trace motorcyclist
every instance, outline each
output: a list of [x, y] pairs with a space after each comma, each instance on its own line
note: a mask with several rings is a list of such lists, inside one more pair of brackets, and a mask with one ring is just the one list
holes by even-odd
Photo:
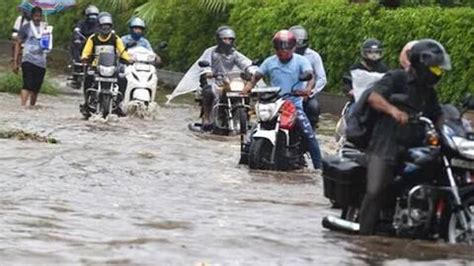
[[[262, 77], [267, 76], [272, 86], [281, 87], [280, 95], [291, 93], [293, 85], [296, 89], [295, 94], [289, 98], [295, 104], [297, 111], [297, 118], [300, 126], [308, 143], [310, 155], [315, 169], [321, 168], [321, 155], [319, 145], [309, 120], [303, 109], [303, 98], [310, 95], [314, 88], [314, 83], [313, 69], [310, 62], [304, 57], [295, 53], [296, 47], [296, 39], [290, 31], [286, 30], [281, 30], [275, 34], [272, 41], [276, 54], [266, 59], [252, 78], [251, 82], [246, 84], [243, 93], [248, 93]], [[306, 84], [306, 88], [303, 88], [304, 83], [299, 81], [299, 76], [304, 73], [311, 75], [311, 79]]]
[[151, 45], [149, 41], [144, 37], [144, 34], [146, 29], [146, 25], [144, 21], [140, 18], [136, 17], [132, 18], [129, 24], [129, 28], [130, 32], [129, 34], [122, 37], [123, 44], [127, 47], [138, 46], [143, 47], [152, 51], [153, 50]]
[[193, 130], [200, 130], [206, 132], [211, 131], [215, 128], [211, 116], [211, 112], [214, 105], [219, 102], [223, 86], [223, 79], [226, 73], [230, 72], [236, 68], [245, 71], [252, 65], [252, 61], [235, 49], [234, 46], [236, 35], [233, 29], [228, 26], [222, 26], [217, 29], [215, 34], [217, 45], [209, 48], [202, 54], [200, 60], [209, 62], [215, 78], [213, 83], [207, 85], [202, 88], [202, 124], [200, 128], [193, 125], [189, 127]]
[[[103, 52], [114, 52], [123, 60], [127, 63], [131, 63], [131, 60], [121, 39], [116, 34], [112, 32], [113, 26], [113, 20], [111, 14], [107, 12], [101, 12], [98, 17], [99, 28], [98, 32], [90, 36], [87, 40], [81, 55], [81, 61], [86, 64], [92, 61], [92, 66], [96, 66], [97, 64], [98, 55]], [[86, 75], [84, 89], [84, 96], [86, 102], [86, 90], [93, 86], [94, 76]], [[84, 103], [79, 107], [84, 116], [88, 117], [89, 115]]]
[[[71, 42], [70, 47], [71, 55], [74, 62], [80, 62], [81, 54], [85, 43], [88, 37], [97, 32], [98, 28], [98, 20], [99, 10], [95, 5], [90, 5], [84, 10], [85, 18], [77, 23], [74, 28]], [[74, 87], [79, 88], [81, 84], [78, 84], [78, 75], [74, 75], [70, 78]], [[73, 65], [73, 72], [78, 73], [82, 72], [81, 66]]]
[[352, 79], [350, 71], [358, 69], [364, 70], [370, 72], [386, 73], [389, 70], [385, 63], [384, 64], [382, 60], [383, 54], [383, 46], [382, 42], [378, 40], [373, 38], [369, 38], [362, 43], [361, 50], [361, 61], [351, 66], [348, 72], [343, 75], [343, 91], [348, 97], [353, 98], [354, 94], [352, 84]]
[[318, 121], [320, 112], [320, 106], [317, 99], [316, 94], [322, 91], [326, 85], [327, 82], [326, 75], [322, 59], [320, 55], [315, 51], [309, 47], [309, 37], [308, 33], [305, 28], [299, 25], [297, 25], [288, 29], [292, 32], [296, 39], [296, 53], [301, 55], [310, 61], [313, 68], [313, 74], [315, 78], [315, 85], [309, 97], [305, 97], [304, 102], [304, 109], [313, 127], [315, 126]]
[[[449, 56], [441, 44], [431, 39], [419, 40], [411, 49], [409, 56], [410, 66], [408, 71], [402, 70], [389, 71], [374, 87], [367, 100], [367, 104], [379, 113], [373, 124], [373, 130], [367, 151], [368, 158], [367, 181], [367, 190], [362, 203], [360, 213], [360, 233], [364, 235], [374, 234], [382, 204], [390, 184], [394, 177], [397, 164], [407, 148], [421, 144], [423, 137], [423, 128], [411, 123], [407, 124], [408, 118], [407, 111], [421, 113], [436, 123], [441, 121], [442, 112], [437, 97], [435, 86], [441, 78], [445, 70], [450, 70], [451, 66]], [[408, 95], [407, 105], [411, 106], [411, 110], [403, 107], [396, 107], [389, 102], [390, 96], [395, 93], [402, 93]]]
[[75, 25], [73, 35], [71, 46], [71, 51], [73, 59], [77, 62], [79, 62], [81, 57], [81, 53], [84, 45], [86, 41], [90, 36], [98, 31], [99, 26], [98, 21], [99, 10], [95, 5], [90, 5], [83, 11], [86, 17]]

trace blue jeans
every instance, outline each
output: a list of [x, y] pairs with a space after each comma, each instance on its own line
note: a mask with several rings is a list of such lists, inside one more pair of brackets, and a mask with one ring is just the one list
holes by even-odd
[[314, 132], [310, 122], [307, 116], [304, 111], [303, 107], [297, 105], [297, 119], [301, 130], [303, 130], [305, 136], [308, 144], [309, 152], [310, 153], [314, 168], [318, 169], [322, 167], [321, 154], [320, 148]]

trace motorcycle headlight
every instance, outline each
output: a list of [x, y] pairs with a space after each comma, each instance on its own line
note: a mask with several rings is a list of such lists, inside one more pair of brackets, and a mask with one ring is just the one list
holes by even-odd
[[274, 116], [276, 109], [276, 103], [271, 103], [267, 104], [258, 104], [257, 109], [256, 107], [257, 112], [256, 112], [258, 120], [261, 121], [268, 121]]
[[463, 156], [469, 159], [474, 159], [474, 142], [473, 140], [469, 140], [461, 137], [455, 136], [453, 136], [452, 139], [459, 153]]
[[116, 67], [114, 66], [108, 66], [110, 67], [103, 66], [99, 66], [99, 71], [100, 75], [106, 77], [110, 77], [114, 75], [116, 70]]

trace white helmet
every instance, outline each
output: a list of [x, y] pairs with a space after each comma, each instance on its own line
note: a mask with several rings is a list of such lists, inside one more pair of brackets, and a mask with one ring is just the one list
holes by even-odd
[[145, 29], [146, 27], [146, 25], [144, 21], [140, 18], [136, 17], [131, 20], [129, 24], [129, 28], [139, 27]]

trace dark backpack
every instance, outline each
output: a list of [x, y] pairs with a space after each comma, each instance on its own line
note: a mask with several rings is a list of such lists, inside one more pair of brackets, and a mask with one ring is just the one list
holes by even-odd
[[[367, 104], [367, 100], [374, 88], [370, 88], [363, 93], [357, 102], [353, 110], [346, 119], [346, 139], [360, 149], [366, 149], [370, 141], [375, 122], [379, 113], [373, 109]], [[393, 80], [393, 93], [405, 93], [407, 82], [407, 73], [402, 70], [396, 70], [388, 72]], [[378, 84], [376, 83], [374, 87]]]

